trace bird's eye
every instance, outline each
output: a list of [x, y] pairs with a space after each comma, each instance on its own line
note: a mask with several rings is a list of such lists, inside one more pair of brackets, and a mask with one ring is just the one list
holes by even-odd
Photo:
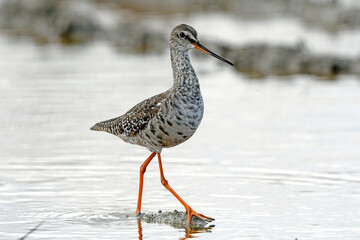
[[180, 32], [179, 35], [180, 38], [184, 39], [186, 36], [184, 32]]

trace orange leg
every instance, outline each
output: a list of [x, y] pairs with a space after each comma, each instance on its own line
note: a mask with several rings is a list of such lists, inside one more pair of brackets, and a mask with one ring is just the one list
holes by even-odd
[[214, 220], [214, 219], [203, 215], [196, 212], [174, 191], [169, 185], [167, 180], [165, 179], [163, 171], [160, 153], [157, 153], [158, 157], [160, 173], [161, 178], [161, 182], [167, 190], [171, 192], [180, 202], [185, 208], [188, 214], [188, 224], [190, 225], [192, 217], [193, 216], [195, 216], [199, 218], [210, 222]]
[[146, 168], [151, 161], [154, 157], [156, 154], [156, 152], [153, 152], [144, 162], [141, 166], [140, 169], [140, 176], [139, 189], [138, 198], [137, 209], [135, 213], [136, 214], [140, 213], [141, 209], [142, 194], [143, 188], [143, 182], [144, 174], [146, 170]]

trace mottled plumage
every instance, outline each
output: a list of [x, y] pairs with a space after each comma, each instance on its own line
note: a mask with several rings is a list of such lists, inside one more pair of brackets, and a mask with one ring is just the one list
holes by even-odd
[[162, 149], [175, 146], [187, 140], [194, 134], [200, 123], [203, 116], [204, 107], [198, 80], [189, 59], [188, 50], [195, 48], [200, 50], [232, 65], [230, 62], [215, 54], [199, 43], [195, 29], [185, 24], [181, 24], [174, 28], [171, 33], [170, 40], [170, 51], [174, 82], [173, 86], [167, 91], [140, 102], [122, 116], [98, 123], [93, 126], [90, 130], [103, 131], [116, 135], [126, 142], [143, 146], [149, 149], [152, 153], [144, 163], [140, 166], [140, 177], [138, 201], [136, 213], [140, 214], [143, 184], [143, 176], [147, 166], [156, 154], [158, 155], [161, 182], [184, 206], [188, 214], [188, 223], [190, 224], [192, 216], [196, 216], [207, 221], [212, 221], [213, 219], [197, 213], [188, 205], [180, 197], [169, 185], [164, 176], [162, 166], [160, 153]]
[[97, 123], [91, 128], [92, 130], [103, 131], [116, 135], [128, 143], [136, 144], [147, 148], [151, 151], [160, 152], [164, 148], [175, 146], [187, 140], [193, 135], [200, 123], [203, 115], [203, 103], [199, 84], [194, 70], [189, 60], [188, 49], [193, 48], [192, 44], [179, 44], [178, 37], [178, 33], [185, 30], [195, 42], [197, 35], [196, 30], [186, 25], [180, 25], [171, 32], [170, 49], [174, 80], [174, 84], [170, 89], [163, 93], [154, 96], [139, 103], [123, 115], [119, 117]]
[[133, 138], [139, 135], [139, 132], [143, 131], [148, 124], [151, 119], [154, 119], [155, 115], [159, 112], [161, 103], [164, 99], [168, 97], [168, 91], [152, 97], [141, 102], [136, 105], [123, 115], [119, 117], [97, 123], [90, 130], [105, 131], [115, 135], [124, 138]]

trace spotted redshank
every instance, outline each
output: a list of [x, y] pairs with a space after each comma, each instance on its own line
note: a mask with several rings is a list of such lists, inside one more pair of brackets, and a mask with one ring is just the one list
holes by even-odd
[[196, 212], [170, 187], [164, 175], [161, 158], [161, 153], [162, 149], [172, 147], [184, 142], [194, 134], [202, 120], [204, 107], [198, 79], [190, 62], [189, 57], [188, 50], [195, 48], [221, 60], [233, 66], [231, 62], [219, 56], [211, 51], [201, 44], [197, 38], [197, 31], [192, 27], [186, 24], [182, 24], [175, 27], [172, 31], [170, 37], [170, 51], [174, 82], [173, 86], [168, 90], [145, 100], [136, 105], [123, 115], [119, 117], [97, 123], [90, 130], [103, 131], [116, 135], [126, 142], [146, 147], [152, 152], [140, 167], [140, 177], [138, 198], [136, 214], [140, 214], [143, 186], [143, 179], [146, 168], [156, 154], [158, 159], [161, 181], [165, 188], [171, 192], [181, 203], [186, 209], [188, 216], [188, 224], [190, 225], [193, 215], [208, 222], [214, 219]]

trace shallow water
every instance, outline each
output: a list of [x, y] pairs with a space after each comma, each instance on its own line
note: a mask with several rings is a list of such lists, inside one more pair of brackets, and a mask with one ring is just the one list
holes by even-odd
[[[200, 80], [205, 104], [205, 114], [201, 126], [191, 139], [178, 147], [162, 151], [165, 174], [171, 186], [197, 211], [216, 219], [213, 229], [191, 233], [166, 225], [138, 222], [133, 215], [136, 206], [139, 167], [149, 154], [147, 150], [124, 142], [108, 134], [90, 131], [89, 127], [96, 122], [121, 115], [137, 102], [169, 88], [172, 83], [168, 54], [162, 56], [122, 55], [100, 42], [83, 46], [60, 47], [56, 46], [36, 46], [26, 40], [5, 38], [1, 35], [0, 40], [0, 134], [1, 146], [0, 159], [0, 239], [18, 239], [39, 223], [45, 221], [28, 239], [155, 239], [182, 239], [188, 237], [209, 239], [360, 239], [360, 108], [359, 79], [353, 76], [343, 76], [337, 81], [332, 82], [301, 76], [255, 80], [250, 80], [212, 59], [193, 57], [193, 64]], [[161, 186], [156, 159], [148, 167], [145, 177], [143, 204], [143, 212], [183, 210], [175, 198]]]

